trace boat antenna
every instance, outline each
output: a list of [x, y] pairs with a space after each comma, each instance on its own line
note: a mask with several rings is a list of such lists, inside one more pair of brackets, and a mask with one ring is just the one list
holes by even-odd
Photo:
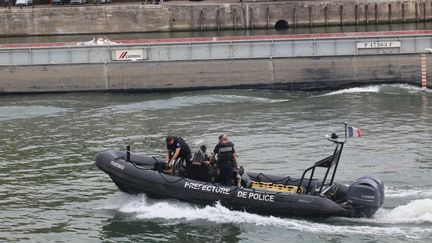
[[341, 156], [343, 149], [345, 142], [346, 144], [347, 138], [347, 122], [344, 123], [345, 131], [345, 140], [342, 142], [338, 142], [333, 156], [334, 156], [333, 161], [334, 159], [334, 167], [331, 179], [330, 180], [329, 185], [332, 186], [338, 167]]
[[126, 139], [126, 130], [123, 123], [121, 123], [122, 137], [122, 139], [126, 146], [126, 161], [129, 162], [130, 162], [130, 161], [131, 149], [130, 151], [131, 146], [130, 145], [131, 143], [127, 137]]
[[129, 162], [130, 162], [130, 146], [131, 145], [127, 144], [126, 149], [126, 161]]

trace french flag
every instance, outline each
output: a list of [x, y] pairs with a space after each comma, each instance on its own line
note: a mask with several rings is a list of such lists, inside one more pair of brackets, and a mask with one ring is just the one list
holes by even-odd
[[361, 137], [361, 130], [360, 128], [350, 127], [352, 126], [347, 126], [347, 136], [350, 137]]

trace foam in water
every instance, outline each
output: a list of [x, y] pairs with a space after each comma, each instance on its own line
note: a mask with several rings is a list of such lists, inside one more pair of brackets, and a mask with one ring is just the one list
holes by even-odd
[[399, 206], [388, 212], [381, 215], [378, 219], [379, 222], [394, 224], [403, 224], [408, 223], [415, 224], [428, 223], [432, 223], [432, 199], [427, 198], [429, 199], [414, 200], [406, 205]]
[[[176, 201], [162, 200], [152, 202], [142, 195], [139, 196], [127, 196], [122, 200], [117, 198], [115, 202], [110, 203], [102, 208], [109, 209], [116, 209], [124, 213], [135, 214], [137, 218], [149, 220], [161, 219], [176, 223], [181, 223], [187, 221], [204, 220], [215, 223], [227, 223], [239, 225], [250, 224], [267, 227], [276, 227], [284, 229], [296, 230], [302, 232], [319, 234], [364, 235], [375, 235], [412, 238], [432, 237], [432, 229], [419, 227], [400, 227], [392, 225], [383, 225], [387, 222], [386, 218], [390, 218], [397, 217], [401, 223], [403, 217], [409, 217], [411, 222], [421, 222], [419, 220], [423, 220], [422, 222], [428, 222], [432, 209], [430, 208], [431, 200], [427, 201], [413, 202], [405, 206], [399, 207], [388, 213], [384, 212], [380, 219], [350, 219], [357, 225], [343, 225], [319, 223], [308, 220], [281, 218], [270, 216], [264, 216], [238, 211], [232, 211], [218, 204], [214, 207], [208, 206], [204, 207], [200, 207], [189, 204]], [[365, 223], [373, 223], [373, 226], [365, 225]], [[376, 226], [377, 222], [382, 224]]]
[[328, 96], [341, 94], [352, 93], [378, 93], [380, 90], [380, 86], [369, 86], [365, 87], [360, 87], [345, 89], [331, 92], [325, 95], [327, 95]]
[[213, 95], [207, 95], [185, 96], [178, 96], [173, 98], [153, 100], [123, 105], [119, 105], [108, 107], [109, 109], [118, 110], [151, 110], [172, 109], [176, 109], [184, 107], [188, 107], [198, 105], [210, 104], [227, 103], [246, 103], [250, 102], [255, 103], [274, 103], [288, 101], [282, 99], [278, 100], [259, 97], [246, 96], [230, 95], [220, 95], [217, 94]]
[[374, 85], [362, 87], [350, 88], [331, 92], [326, 94], [320, 95], [318, 96], [328, 96], [344, 94], [359, 93], [379, 93], [394, 90], [402, 90], [406, 91], [410, 93], [417, 93], [422, 92], [431, 93], [432, 91], [431, 89], [423, 89], [420, 87], [415, 86], [406, 84], [392, 84], [390, 85]]

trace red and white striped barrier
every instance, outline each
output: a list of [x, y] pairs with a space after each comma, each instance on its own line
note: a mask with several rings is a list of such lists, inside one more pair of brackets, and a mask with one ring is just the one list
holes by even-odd
[[426, 58], [426, 54], [421, 54], [421, 85], [422, 89], [426, 89], [427, 87], [427, 71]]

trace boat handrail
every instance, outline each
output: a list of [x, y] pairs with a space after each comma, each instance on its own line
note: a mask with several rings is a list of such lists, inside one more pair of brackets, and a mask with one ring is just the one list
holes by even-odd
[[[332, 167], [334, 167], [333, 171], [332, 176], [328, 185], [331, 187], [332, 183], [333, 183], [336, 172], [338, 165], [342, 152], [345, 141], [339, 141], [335, 139], [327, 139], [330, 141], [336, 144], [336, 146], [332, 155], [325, 158], [317, 162], [312, 166], [308, 168], [304, 171], [300, 180], [300, 184], [298, 185], [302, 185], [306, 175], [310, 170], [311, 172], [308, 184], [305, 191], [303, 192], [306, 194], [310, 193], [311, 182], [313, 179], [314, 174], [317, 167], [320, 167], [327, 168], [326, 172], [323, 179], [318, 193], [322, 192], [329, 173]], [[298, 189], [297, 193], [301, 193], [300, 189], [299, 191]]]

